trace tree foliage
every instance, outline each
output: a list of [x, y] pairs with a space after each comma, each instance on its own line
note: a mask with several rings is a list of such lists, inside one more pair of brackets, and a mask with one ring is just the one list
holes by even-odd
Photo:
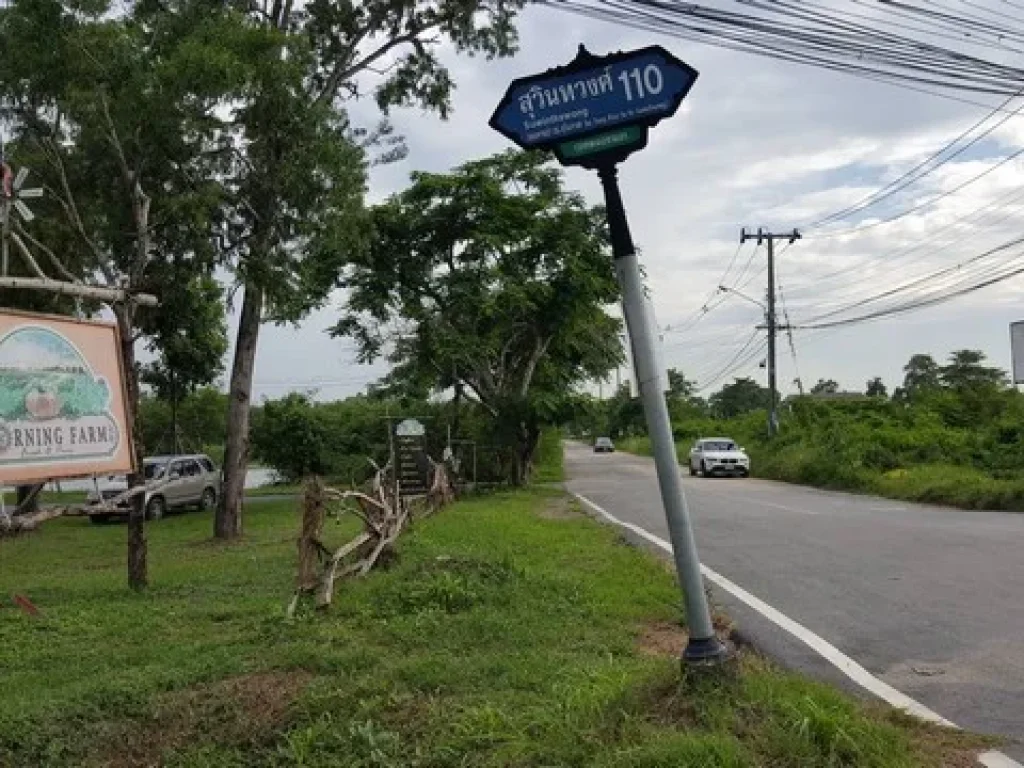
[[820, 379], [811, 387], [810, 394], [815, 395], [827, 395], [839, 393], [839, 385], [835, 380], [829, 379]]
[[712, 415], [718, 418], [732, 418], [755, 410], [766, 409], [769, 405], [770, 394], [768, 389], [759, 385], [752, 378], [737, 378], [730, 384], [726, 385], [718, 392], [709, 397], [709, 404]]
[[940, 368], [932, 356], [925, 354], [914, 354], [904, 368], [904, 377], [902, 392], [905, 397], [911, 400], [938, 389], [941, 383], [940, 378]]
[[874, 397], [886, 397], [888, 393], [882, 378], [877, 376], [867, 381], [865, 392], [867, 396]]
[[375, 237], [367, 254], [347, 271], [345, 281], [349, 293], [345, 311], [332, 333], [356, 339], [363, 362], [386, 356], [405, 380], [430, 383], [437, 391], [458, 384], [490, 413], [499, 432], [518, 447], [517, 481], [525, 481], [541, 423], [555, 416], [569, 391], [579, 382], [603, 376], [620, 361], [619, 322], [603, 310], [619, 295], [605, 238], [603, 210], [587, 207], [580, 196], [563, 189], [561, 173], [539, 155], [511, 152], [466, 164], [449, 174], [415, 173], [411, 187], [373, 210]]
[[340, 267], [362, 249], [366, 232], [362, 212], [368, 149], [381, 149], [378, 161], [399, 158], [404, 148], [385, 121], [371, 130], [351, 124], [344, 103], [370, 87], [378, 106], [386, 112], [390, 107], [415, 105], [447, 116], [454, 86], [449, 72], [436, 53], [441, 42], [449, 42], [456, 52], [494, 56], [511, 54], [517, 45], [513, 19], [521, 4], [518, 0], [372, 0], [359, 4], [318, 0], [302, 5], [267, 0], [236, 4], [262, 36], [256, 36], [249, 60], [253, 72], [250, 86], [237, 94], [231, 118], [232, 136], [222, 147], [223, 175], [230, 193], [220, 241], [243, 292], [239, 327], [231, 376], [231, 407], [225, 457], [225, 489], [215, 520], [215, 535], [226, 539], [240, 535], [242, 491], [248, 445], [249, 407], [259, 328], [264, 319], [291, 323], [323, 303], [337, 283]]

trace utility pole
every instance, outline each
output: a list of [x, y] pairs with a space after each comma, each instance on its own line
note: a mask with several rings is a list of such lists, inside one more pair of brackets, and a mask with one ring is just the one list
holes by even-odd
[[767, 249], [768, 283], [766, 323], [768, 335], [768, 382], [770, 398], [768, 424], [768, 435], [775, 436], [778, 426], [778, 413], [776, 338], [778, 328], [775, 305], [776, 293], [775, 282], [774, 241], [779, 240], [786, 240], [791, 244], [802, 236], [796, 229], [785, 233], [772, 233], [759, 228], [756, 233], [748, 233], [744, 227], [741, 231], [741, 244], [751, 239], [756, 239], [758, 245], [766, 243]]

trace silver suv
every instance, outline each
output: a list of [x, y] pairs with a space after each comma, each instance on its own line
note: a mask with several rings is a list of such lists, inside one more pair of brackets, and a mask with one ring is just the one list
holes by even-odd
[[[147, 520], [161, 519], [167, 511], [189, 507], [197, 507], [201, 510], [211, 510], [216, 504], [221, 486], [220, 474], [210, 458], [203, 454], [155, 456], [144, 459], [143, 470], [147, 488], [145, 495], [145, 508]], [[126, 477], [112, 479], [101, 487], [99, 496], [95, 490], [88, 492], [87, 503], [100, 506], [101, 502], [116, 498], [127, 490]], [[89, 515], [94, 521], [99, 522], [106, 518], [123, 515], [129, 505], [129, 501], [120, 501], [116, 507], [98, 510]]]

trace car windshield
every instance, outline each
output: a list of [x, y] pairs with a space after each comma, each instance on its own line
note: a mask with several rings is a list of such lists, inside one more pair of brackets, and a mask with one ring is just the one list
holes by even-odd
[[704, 451], [731, 451], [736, 450], [736, 444], [731, 441], [705, 441], [702, 445]]
[[601, 437], [596, 440], [596, 444], [601, 445], [611, 445], [611, 439], [606, 437]]
[[160, 479], [166, 471], [166, 464], [154, 462], [144, 464], [144, 475], [146, 480]]

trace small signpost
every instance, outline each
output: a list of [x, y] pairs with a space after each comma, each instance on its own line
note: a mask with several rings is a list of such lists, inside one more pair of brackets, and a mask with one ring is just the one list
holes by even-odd
[[427, 493], [427, 463], [425, 445], [425, 426], [415, 419], [406, 419], [399, 423], [395, 429], [395, 435], [397, 439], [397, 474], [400, 496], [412, 496]]
[[713, 665], [725, 659], [728, 651], [715, 634], [703, 585], [695, 540], [682, 487], [669, 416], [658, 369], [654, 331], [645, 303], [641, 274], [617, 180], [617, 165], [647, 145], [649, 130], [661, 120], [673, 116], [698, 77], [698, 72], [659, 46], [602, 56], [591, 55], [581, 44], [577, 57], [567, 65], [513, 81], [491, 117], [490, 126], [524, 149], [552, 151], [561, 163], [597, 170], [604, 192], [613, 254], [623, 297], [623, 307], [673, 548], [676, 570], [684, 590], [689, 636], [684, 661]]

